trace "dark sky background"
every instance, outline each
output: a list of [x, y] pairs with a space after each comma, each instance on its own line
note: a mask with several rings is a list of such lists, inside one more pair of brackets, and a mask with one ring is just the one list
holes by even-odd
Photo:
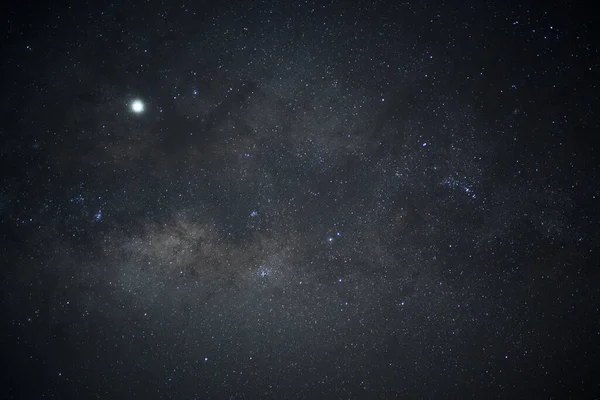
[[[0, 160], [1, 308], [2, 398], [112, 399], [397, 398], [597, 398], [600, 394], [599, 147], [599, 56], [592, 12], [574, 3], [426, 1], [224, 2], [150, 1], [10, 3], [0, 9]], [[136, 98], [144, 103], [144, 112], [134, 113], [131, 105]]]

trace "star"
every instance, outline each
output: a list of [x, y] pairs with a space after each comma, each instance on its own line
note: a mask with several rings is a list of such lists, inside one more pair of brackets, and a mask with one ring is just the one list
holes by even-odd
[[144, 104], [141, 100], [137, 99], [133, 101], [131, 105], [131, 108], [134, 113], [138, 114], [143, 112], [145, 108]]

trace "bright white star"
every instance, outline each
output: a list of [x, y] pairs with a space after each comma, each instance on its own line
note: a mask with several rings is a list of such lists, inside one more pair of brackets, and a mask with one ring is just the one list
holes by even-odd
[[131, 105], [131, 107], [132, 111], [136, 113], [140, 113], [144, 111], [144, 103], [140, 100], [134, 100]]

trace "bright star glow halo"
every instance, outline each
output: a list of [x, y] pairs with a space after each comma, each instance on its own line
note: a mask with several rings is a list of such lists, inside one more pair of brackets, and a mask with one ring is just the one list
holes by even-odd
[[136, 113], [140, 113], [144, 111], [144, 103], [140, 100], [137, 99], [132, 102], [131, 107], [132, 111]]

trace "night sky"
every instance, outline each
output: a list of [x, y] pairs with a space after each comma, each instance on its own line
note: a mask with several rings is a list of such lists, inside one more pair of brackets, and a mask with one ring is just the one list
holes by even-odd
[[427, 1], [205, 2], [150, 0], [123, 2], [13, 2], [0, 10], [0, 203], [1, 397], [9, 399], [279, 399], [598, 398], [600, 394], [600, 256], [599, 57], [593, 11], [571, 3]]

